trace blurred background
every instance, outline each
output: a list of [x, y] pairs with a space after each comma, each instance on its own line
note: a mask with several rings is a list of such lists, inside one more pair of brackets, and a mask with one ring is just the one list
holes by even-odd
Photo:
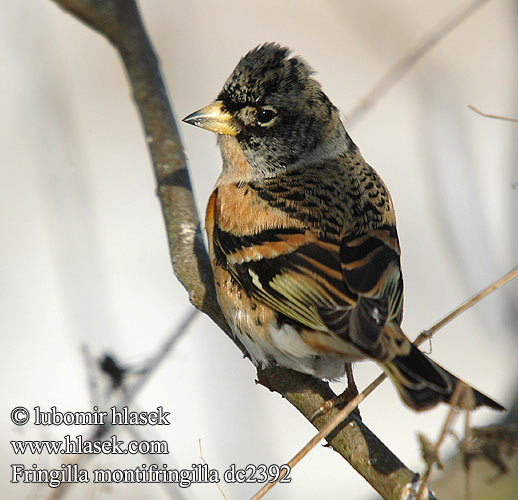
[[[0, 31], [2, 117], [0, 121], [0, 237], [2, 362], [1, 497], [7, 499], [51, 498], [56, 492], [43, 485], [10, 484], [12, 463], [59, 469], [64, 457], [14, 455], [9, 440], [63, 439], [64, 434], [90, 434], [91, 428], [14, 426], [8, 417], [13, 406], [86, 412], [104, 401], [93, 399], [87, 378], [96, 378], [107, 387], [94, 363], [85, 363], [81, 345], [97, 360], [109, 352], [125, 367], [139, 371], [191, 309], [187, 295], [172, 273], [164, 227], [145, 140], [119, 59], [109, 43], [49, 1], [3, 2]], [[330, 99], [343, 111], [346, 126], [368, 162], [375, 167], [391, 190], [397, 211], [405, 285], [405, 331], [412, 338], [518, 263], [518, 143], [517, 124], [482, 117], [467, 108], [468, 103], [488, 113], [517, 117], [518, 5], [512, 0], [495, 0], [487, 2], [429, 52], [367, 113], [348, 124], [348, 113], [400, 57], [467, 2], [444, 0], [250, 1], [140, 1], [145, 22], [161, 63], [178, 119], [207, 104], [215, 97], [242, 54], [261, 42], [277, 40], [310, 62]], [[181, 470], [201, 461], [198, 440], [202, 442], [204, 459], [222, 474], [231, 464], [284, 464], [314, 434], [314, 428], [279, 396], [254, 383], [255, 370], [225, 335], [200, 313], [137, 396], [129, 409], [150, 411], [161, 405], [171, 414], [169, 427], [140, 427], [141, 438], [167, 440], [170, 454], [149, 459]], [[516, 279], [440, 331], [432, 342], [434, 360], [509, 407], [517, 396], [518, 358], [518, 283]], [[364, 421], [409, 468], [424, 471], [416, 435], [420, 431], [435, 441], [447, 412], [446, 406], [418, 415], [402, 405], [390, 383], [386, 383], [360, 406]], [[319, 445], [291, 472], [292, 484], [277, 485], [267, 499], [370, 499], [374, 494], [370, 486], [333, 452]], [[213, 484], [196, 484], [184, 489], [156, 484], [110, 485], [71, 485], [61, 496], [76, 499], [176, 498], [190, 500], [222, 497]], [[212, 133], [180, 124], [201, 214], [220, 169], [219, 153]], [[147, 462], [144, 456], [97, 455], [84, 462], [83, 468], [131, 468]], [[220, 484], [230, 500], [249, 498], [259, 489], [258, 484]], [[380, 371], [374, 363], [360, 363], [355, 369], [358, 386], [363, 389]], [[501, 417], [483, 409], [471, 417], [475, 426], [494, 422]], [[456, 451], [454, 441], [448, 441], [442, 456]], [[135, 438], [122, 429], [118, 436], [124, 441]], [[120, 390], [107, 405], [116, 404]]]

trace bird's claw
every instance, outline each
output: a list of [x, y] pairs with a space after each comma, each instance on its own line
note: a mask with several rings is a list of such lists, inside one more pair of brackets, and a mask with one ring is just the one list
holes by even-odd
[[[333, 408], [338, 408], [340, 409], [344, 407], [353, 399], [358, 395], [358, 391], [355, 385], [351, 386], [350, 384], [347, 389], [340, 394], [333, 397], [325, 401], [313, 414], [310, 419], [311, 422], [313, 422], [315, 418], [324, 415], [329, 412]], [[356, 408], [355, 411], [358, 417], [361, 419], [359, 408]]]

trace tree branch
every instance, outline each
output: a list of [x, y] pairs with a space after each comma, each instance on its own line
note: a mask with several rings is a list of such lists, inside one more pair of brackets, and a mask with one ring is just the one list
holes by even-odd
[[192, 305], [207, 313], [222, 329], [229, 330], [217, 303], [210, 264], [203, 242], [198, 214], [193, 197], [190, 176], [178, 129], [160, 70], [159, 63], [142, 22], [135, 2], [118, 0], [54, 0], [62, 7], [102, 34], [115, 46], [123, 62], [144, 129], [153, 164], [158, 187], [158, 193], [165, 221], [171, 258], [175, 274], [188, 292]]
[[[192, 304], [211, 318], [229, 335], [229, 330], [217, 302], [209, 260], [204, 246], [187, 164], [176, 123], [155, 53], [147, 36], [135, 0], [53, 0], [60, 6], [109, 39], [121, 56], [144, 128], [152, 160], [169, 241], [170, 253], [175, 274], [188, 292]], [[383, 498], [391, 500], [407, 498], [419, 476], [407, 468], [359, 419], [354, 418], [345, 422], [328, 437], [329, 444], [340, 454], [364, 477]], [[260, 383], [282, 395], [308, 419], [328, 399], [334, 396], [328, 384], [309, 376], [281, 368], [258, 370]], [[333, 410], [314, 420], [314, 424], [319, 430], [332, 419], [338, 410]]]

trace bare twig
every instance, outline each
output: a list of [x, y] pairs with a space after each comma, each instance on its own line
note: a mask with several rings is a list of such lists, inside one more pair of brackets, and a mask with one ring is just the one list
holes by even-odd
[[98, 385], [97, 377], [95, 373], [96, 364], [94, 359], [89, 350], [87, 344], [81, 344], [81, 352], [86, 369], [87, 379], [91, 403], [91, 406], [94, 407], [100, 399], [100, 393]]
[[468, 108], [478, 114], [484, 117], [495, 119], [497, 119], [507, 121], [518, 123], [518, 119], [516, 118], [507, 117], [499, 115], [485, 113], [476, 108], [475, 106], [471, 105], [467, 105]]
[[[201, 439], [198, 439], [199, 449], [200, 454], [200, 458], [203, 463], [203, 464], [207, 465], [207, 463], [203, 456], [202, 448]], [[215, 483], [216, 486], [222, 496], [225, 500], [229, 500], [228, 498], [219, 484], [220, 483]]]
[[469, 299], [464, 302], [454, 310], [432, 326], [431, 328], [420, 333], [420, 334], [414, 342], [414, 344], [418, 346], [430, 338], [433, 334], [465, 311], [490, 294], [499, 288], [503, 286], [517, 277], [518, 277], [518, 266], [512, 269], [500, 278]]
[[[147, 381], [155, 371], [161, 362], [185, 333], [198, 312], [196, 309], [191, 309], [178, 326], [169, 334], [164, 342], [159, 347], [154, 355], [149, 360], [145, 368], [141, 370], [136, 381], [129, 388], [115, 405], [118, 409], [130, 404]], [[111, 420], [105, 419], [105, 425], [94, 428], [88, 440], [99, 440], [110, 430], [114, 431], [115, 429], [111, 427]], [[67, 487], [74, 483], [62, 483], [59, 488], [53, 489], [52, 496], [52, 500], [57, 500], [63, 497], [67, 490]], [[80, 464], [86, 462], [92, 455], [77, 454], [68, 457], [67, 463], [74, 464]], [[111, 419], [111, 413], [107, 414]]]
[[359, 101], [357, 105], [346, 114], [349, 125], [353, 124], [362, 118], [366, 112], [378, 102], [395, 84], [401, 80], [404, 76], [415, 64], [420, 59], [431, 49], [483, 5], [490, 0], [475, 0], [468, 4], [439, 24], [414, 47], [405, 55], [398, 60], [382, 77]]
[[434, 489], [441, 497], [441, 493], [446, 498], [460, 498], [460, 494], [455, 494], [452, 490], [452, 483], [464, 474], [467, 462], [478, 461], [476, 474], [471, 474], [471, 495], [477, 499], [504, 498], [510, 497], [508, 492], [518, 491], [518, 426], [515, 420], [510, 423], [493, 424], [488, 426], [471, 428], [468, 438], [469, 442], [465, 443], [452, 433], [458, 443], [461, 453], [452, 458], [446, 465], [445, 472], [434, 482]]
[[[178, 488], [174, 483], [166, 481], [159, 482], [167, 493], [168, 497], [174, 500], [187, 500], [182, 488]], [[171, 463], [172, 459], [171, 455], [168, 456], [166, 464], [154, 454], [153, 455], [147, 454], [142, 454], [142, 455], [149, 465], [155, 465], [161, 468], [171, 468], [172, 464]], [[141, 433], [140, 429], [136, 426], [128, 426], [124, 428], [131, 436], [134, 441], [147, 441], [146, 436]]]
[[119, 404], [122, 406], [127, 406], [141, 389], [144, 384], [146, 383], [159, 365], [173, 348], [178, 341], [184, 336], [192, 322], [196, 317], [199, 312], [195, 309], [191, 309], [184, 317], [182, 320], [167, 337], [161, 346], [156, 350], [155, 354], [151, 357], [138, 378], [134, 383], [127, 391], [124, 397]]
[[[451, 405], [437, 441], [434, 448], [434, 453], [437, 458], [439, 455], [439, 450], [450, 428], [457, 410], [457, 403], [462, 396], [466, 386], [462, 381], [459, 381], [454, 390], [450, 402]], [[417, 500], [424, 500], [427, 493], [429, 480], [433, 466], [436, 462], [432, 460], [427, 463], [427, 467], [421, 481], [417, 496]]]
[[[469, 460], [465, 462], [465, 476], [464, 474], [465, 482], [465, 500], [472, 500], [471, 479], [471, 463]], [[469, 447], [470, 439], [470, 416], [471, 410], [467, 409], [465, 413], [465, 421], [464, 434], [463, 447]]]

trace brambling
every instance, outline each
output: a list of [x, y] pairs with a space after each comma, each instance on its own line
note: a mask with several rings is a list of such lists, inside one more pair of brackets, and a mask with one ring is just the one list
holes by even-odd
[[[253, 49], [242, 58], [226, 82], [215, 102], [185, 118], [186, 122], [217, 133], [223, 162], [222, 172], [209, 199], [206, 215], [206, 228], [219, 305], [234, 334], [246, 348], [253, 362], [264, 367], [273, 363], [323, 379], [333, 380], [342, 377], [346, 371], [353, 385], [350, 362], [369, 358], [378, 362], [395, 384], [404, 402], [414, 410], [423, 410], [450, 400], [458, 379], [423, 354], [402, 332], [403, 282], [400, 264], [400, 248], [392, 199], [387, 188], [375, 170], [367, 164], [343, 126], [338, 109], [332, 104], [312, 75], [310, 67], [300, 57], [291, 57], [288, 49], [274, 43], [266, 43]], [[504, 409], [497, 403], [474, 389], [475, 405]]]

